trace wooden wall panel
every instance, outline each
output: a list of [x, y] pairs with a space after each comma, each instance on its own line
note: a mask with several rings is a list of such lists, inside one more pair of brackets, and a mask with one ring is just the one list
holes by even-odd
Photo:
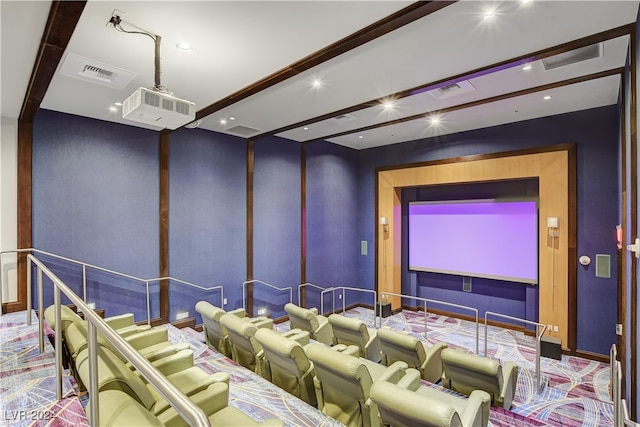
[[[401, 294], [401, 288], [401, 188], [406, 187], [461, 183], [486, 182], [502, 180], [512, 180], [537, 177], [539, 181], [539, 224], [540, 230], [539, 263], [540, 267], [539, 288], [539, 323], [557, 325], [565, 349], [569, 344], [570, 328], [575, 337], [575, 326], [569, 323], [569, 263], [568, 255], [570, 228], [576, 227], [575, 219], [570, 217], [569, 212], [570, 195], [569, 151], [574, 145], [565, 145], [558, 147], [551, 147], [549, 151], [507, 155], [500, 153], [495, 156], [470, 156], [466, 158], [451, 159], [449, 163], [440, 161], [395, 169], [378, 170], [377, 218], [388, 217], [389, 230], [383, 233], [380, 226], [377, 241], [377, 290]], [[560, 224], [557, 237], [552, 239], [548, 235], [545, 219], [550, 216], [558, 217]], [[399, 308], [399, 301], [393, 300], [393, 309]], [[389, 265], [394, 266], [390, 272]]]

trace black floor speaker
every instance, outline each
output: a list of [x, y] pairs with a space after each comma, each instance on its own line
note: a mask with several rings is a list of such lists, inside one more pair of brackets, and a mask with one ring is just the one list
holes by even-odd
[[386, 302], [377, 302], [376, 307], [376, 314], [377, 316], [380, 312], [380, 308], [382, 308], [382, 318], [384, 318], [388, 317], [392, 315], [391, 304], [392, 303]]
[[561, 360], [562, 351], [561, 350], [561, 338], [557, 337], [549, 336], [546, 335], [541, 338], [540, 346], [541, 344], [541, 356], [550, 358], [558, 360]]

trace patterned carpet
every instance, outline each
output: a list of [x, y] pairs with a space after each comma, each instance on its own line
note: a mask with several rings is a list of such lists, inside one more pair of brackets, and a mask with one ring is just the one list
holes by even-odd
[[[490, 414], [490, 427], [563, 426], [613, 426], [613, 409], [608, 395], [609, 379], [609, 364], [564, 355], [560, 361], [546, 358], [541, 359], [541, 393], [535, 391], [535, 343], [533, 338], [520, 333], [489, 326], [488, 355], [501, 361], [514, 361], [521, 367], [513, 409], [492, 408]], [[82, 403], [74, 387], [75, 383], [71, 377], [63, 377], [63, 400], [55, 403], [55, 384], [54, 351], [49, 341], [45, 339], [45, 353], [39, 354], [38, 347], [36, 315], [32, 326], [26, 325], [26, 313], [22, 312], [0, 316], [0, 426], [73, 426], [82, 427], [88, 425]], [[210, 373], [223, 371], [230, 374], [230, 405], [242, 410], [257, 420], [279, 418], [288, 426], [339, 426], [339, 423], [206, 346], [202, 334], [189, 328], [180, 330], [169, 326], [170, 340], [174, 342], [188, 342], [194, 351], [197, 366]], [[442, 341], [453, 347], [475, 352], [476, 345], [475, 324], [443, 316], [429, 315], [428, 320], [427, 338], [424, 338], [424, 314], [406, 311], [384, 319], [383, 325], [408, 332], [428, 343]], [[360, 318], [373, 327], [374, 319], [372, 310], [358, 308], [347, 311], [347, 316]], [[484, 352], [484, 328], [480, 326], [480, 355]], [[290, 325], [286, 322], [275, 326], [280, 330], [288, 330]], [[428, 386], [443, 389], [438, 385], [424, 383]]]
[[68, 376], [63, 376], [63, 399], [56, 403], [56, 393], [55, 360], [54, 349], [45, 338], [45, 352], [40, 355], [38, 345], [38, 327], [37, 316], [33, 315], [33, 326], [26, 325], [26, 312], [1, 315], [0, 323], [0, 426], [70, 426], [81, 427], [88, 426], [84, 409]]

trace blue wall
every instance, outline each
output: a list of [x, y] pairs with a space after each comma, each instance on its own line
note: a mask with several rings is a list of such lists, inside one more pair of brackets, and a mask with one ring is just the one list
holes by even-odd
[[[306, 144], [306, 261], [306, 281], [324, 287], [342, 286], [359, 288], [358, 275], [358, 267], [360, 255], [360, 245], [357, 228], [358, 197], [357, 176], [357, 154], [355, 150], [322, 141]], [[307, 307], [320, 306], [320, 291], [310, 287], [307, 290]], [[349, 291], [345, 296], [347, 304], [359, 301], [372, 304], [371, 297]], [[328, 293], [324, 310], [332, 309]], [[341, 306], [342, 302], [336, 299], [336, 305]], [[369, 250], [373, 250], [373, 246], [368, 246]]]
[[[158, 277], [158, 262], [158, 137], [156, 132], [48, 111], [40, 109], [34, 121], [33, 150], [33, 247], [42, 250], [142, 278]], [[136, 312], [136, 319], [147, 317], [143, 286], [136, 282], [109, 277], [90, 271], [88, 275], [90, 282], [87, 301], [91, 302], [99, 296], [108, 315], [118, 314], [126, 310]], [[61, 272], [75, 287], [81, 280], [81, 269], [55, 262]], [[128, 295], [128, 304], [123, 304], [121, 294]], [[53, 298], [46, 298], [45, 305], [51, 304]]]
[[[474, 154], [491, 153], [571, 142], [577, 143], [578, 192], [577, 196], [578, 228], [578, 256], [585, 254], [595, 259], [595, 254], [610, 254], [612, 261], [612, 275], [610, 279], [596, 278], [594, 268], [579, 269], [577, 274], [578, 290], [578, 318], [577, 349], [606, 354], [615, 340], [616, 304], [615, 249], [614, 230], [618, 220], [617, 177], [617, 165], [618, 117], [616, 105], [460, 133], [359, 151], [359, 189], [360, 193], [359, 238], [373, 241], [375, 230], [375, 167], [443, 159]], [[373, 253], [361, 259], [361, 284], [366, 287], [373, 287], [375, 267]]]
[[[240, 138], [196, 129], [184, 129], [170, 134], [169, 162], [169, 273], [173, 277], [205, 287], [224, 286], [224, 296], [228, 302], [224, 309], [231, 310], [242, 306], [242, 284], [246, 279], [246, 141]], [[217, 306], [221, 306], [219, 291], [193, 292], [190, 288], [170, 282], [170, 319], [174, 319], [177, 311], [189, 311], [190, 315], [196, 317], [196, 324], [202, 323], [200, 317], [194, 310], [195, 303], [203, 298]]]
[[[293, 287], [292, 300], [297, 303], [297, 287], [300, 283], [301, 273], [301, 213], [301, 147], [299, 143], [274, 137], [261, 139], [254, 144], [254, 197], [253, 202], [254, 252], [254, 278], [279, 288]], [[282, 308], [289, 299], [289, 293], [277, 291], [257, 284], [254, 288], [254, 316], [259, 308], [265, 308], [275, 319], [286, 314]]]

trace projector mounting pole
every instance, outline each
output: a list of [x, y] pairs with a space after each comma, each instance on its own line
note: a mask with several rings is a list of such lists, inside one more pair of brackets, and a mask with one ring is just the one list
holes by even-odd
[[160, 69], [161, 65], [160, 51], [161, 45], [161, 36], [156, 35], [154, 36], [155, 50], [154, 64], [155, 68], [155, 83], [154, 90], [158, 91], [162, 91], [161, 78], [161, 73]]

